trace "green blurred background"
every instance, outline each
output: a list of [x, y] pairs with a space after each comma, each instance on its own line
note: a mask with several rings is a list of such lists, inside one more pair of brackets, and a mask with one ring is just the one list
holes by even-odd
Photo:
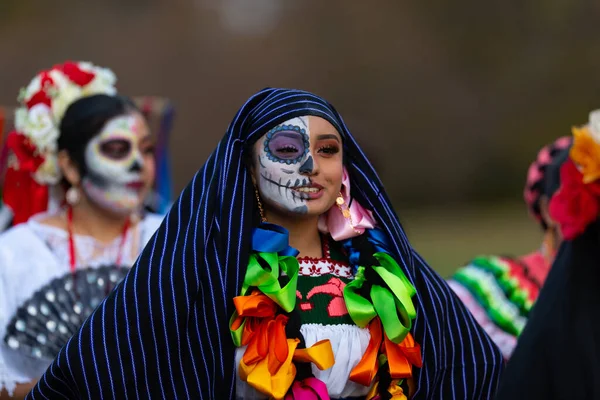
[[238, 107], [255, 91], [269, 85], [309, 89], [329, 99], [339, 110], [377, 168], [415, 247], [444, 275], [477, 253], [523, 253], [535, 249], [542, 240], [537, 226], [527, 215], [521, 196], [527, 168], [540, 147], [559, 136], [569, 134], [572, 125], [586, 123], [589, 110], [600, 108], [600, 2], [592, 0], [490, 0], [425, 1], [297, 0], [106, 0], [94, 2], [67, 0], [0, 0], [0, 104], [13, 107], [18, 90], [40, 70], [67, 59], [83, 59], [112, 68], [118, 74], [120, 91], [132, 95], [161, 95], [174, 101], [178, 114], [171, 142], [176, 189], [181, 190], [217, 144]]
[[456, 207], [427, 209], [419, 208], [401, 210], [399, 214], [413, 246], [442, 276], [447, 276], [453, 272], [457, 266], [464, 265], [469, 259], [478, 254], [496, 254], [519, 255], [528, 253], [538, 248], [542, 242], [541, 230], [533, 220], [529, 218], [524, 205], [519, 202], [506, 202], [488, 205], [478, 205], [468, 204]]

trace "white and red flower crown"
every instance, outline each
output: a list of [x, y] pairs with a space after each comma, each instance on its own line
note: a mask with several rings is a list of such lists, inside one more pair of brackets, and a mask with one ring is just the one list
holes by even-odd
[[57, 140], [59, 136], [59, 125], [69, 105], [83, 97], [98, 94], [116, 95], [116, 76], [111, 70], [96, 66], [88, 62], [65, 62], [50, 69], [40, 72], [25, 88], [21, 89], [18, 99], [21, 106], [15, 111], [15, 131], [10, 133], [7, 139], [7, 144], [12, 151], [14, 156], [11, 161], [11, 167], [16, 169], [27, 170], [35, 181], [41, 185], [50, 185], [58, 183], [62, 179], [57, 163]]

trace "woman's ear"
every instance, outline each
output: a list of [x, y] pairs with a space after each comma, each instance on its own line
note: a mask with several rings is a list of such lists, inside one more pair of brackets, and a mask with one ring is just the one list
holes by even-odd
[[81, 181], [81, 177], [79, 169], [76, 163], [71, 159], [66, 150], [60, 150], [57, 156], [58, 165], [61, 171], [62, 175], [67, 181], [70, 185], [75, 187], [79, 186]]

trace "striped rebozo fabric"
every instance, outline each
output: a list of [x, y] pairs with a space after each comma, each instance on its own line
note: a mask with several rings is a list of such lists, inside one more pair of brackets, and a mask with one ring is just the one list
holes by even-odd
[[352, 181], [352, 197], [371, 210], [393, 246], [392, 254], [416, 288], [417, 294], [413, 299], [418, 313], [411, 333], [422, 348], [423, 368], [414, 370], [415, 399], [492, 399], [503, 367], [503, 360], [500, 352], [445, 282], [411, 247], [378, 176], [334, 108], [326, 101], [312, 94], [296, 90], [267, 88], [252, 96], [237, 113], [219, 145], [180, 196], [126, 278], [97, 309], [65, 347], [27, 399], [235, 399], [234, 347], [229, 330], [229, 320], [234, 309], [232, 298], [239, 294], [248, 261], [252, 229], [258, 219], [254, 189], [245, 161], [246, 149], [269, 129], [291, 118], [306, 115], [318, 116], [330, 121], [343, 137], [345, 162]]

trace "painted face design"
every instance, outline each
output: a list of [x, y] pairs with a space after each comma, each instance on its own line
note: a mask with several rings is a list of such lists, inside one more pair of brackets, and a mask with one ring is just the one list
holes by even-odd
[[146, 186], [142, 176], [144, 168], [144, 158], [140, 148], [139, 143], [147, 132], [142, 126], [143, 122], [140, 117], [127, 115], [116, 117], [107, 122], [102, 131], [89, 142], [85, 150], [86, 174], [82, 180], [82, 187], [87, 196], [94, 202], [100, 206], [117, 213], [129, 213], [140, 206]]
[[310, 137], [308, 123], [308, 117], [296, 117], [274, 128], [259, 140], [258, 162], [259, 174], [258, 182], [259, 190], [264, 199], [269, 201], [288, 211], [304, 214], [308, 212], [307, 200], [317, 198], [322, 194], [320, 190], [312, 184], [308, 176], [314, 168], [314, 160], [310, 148]]

